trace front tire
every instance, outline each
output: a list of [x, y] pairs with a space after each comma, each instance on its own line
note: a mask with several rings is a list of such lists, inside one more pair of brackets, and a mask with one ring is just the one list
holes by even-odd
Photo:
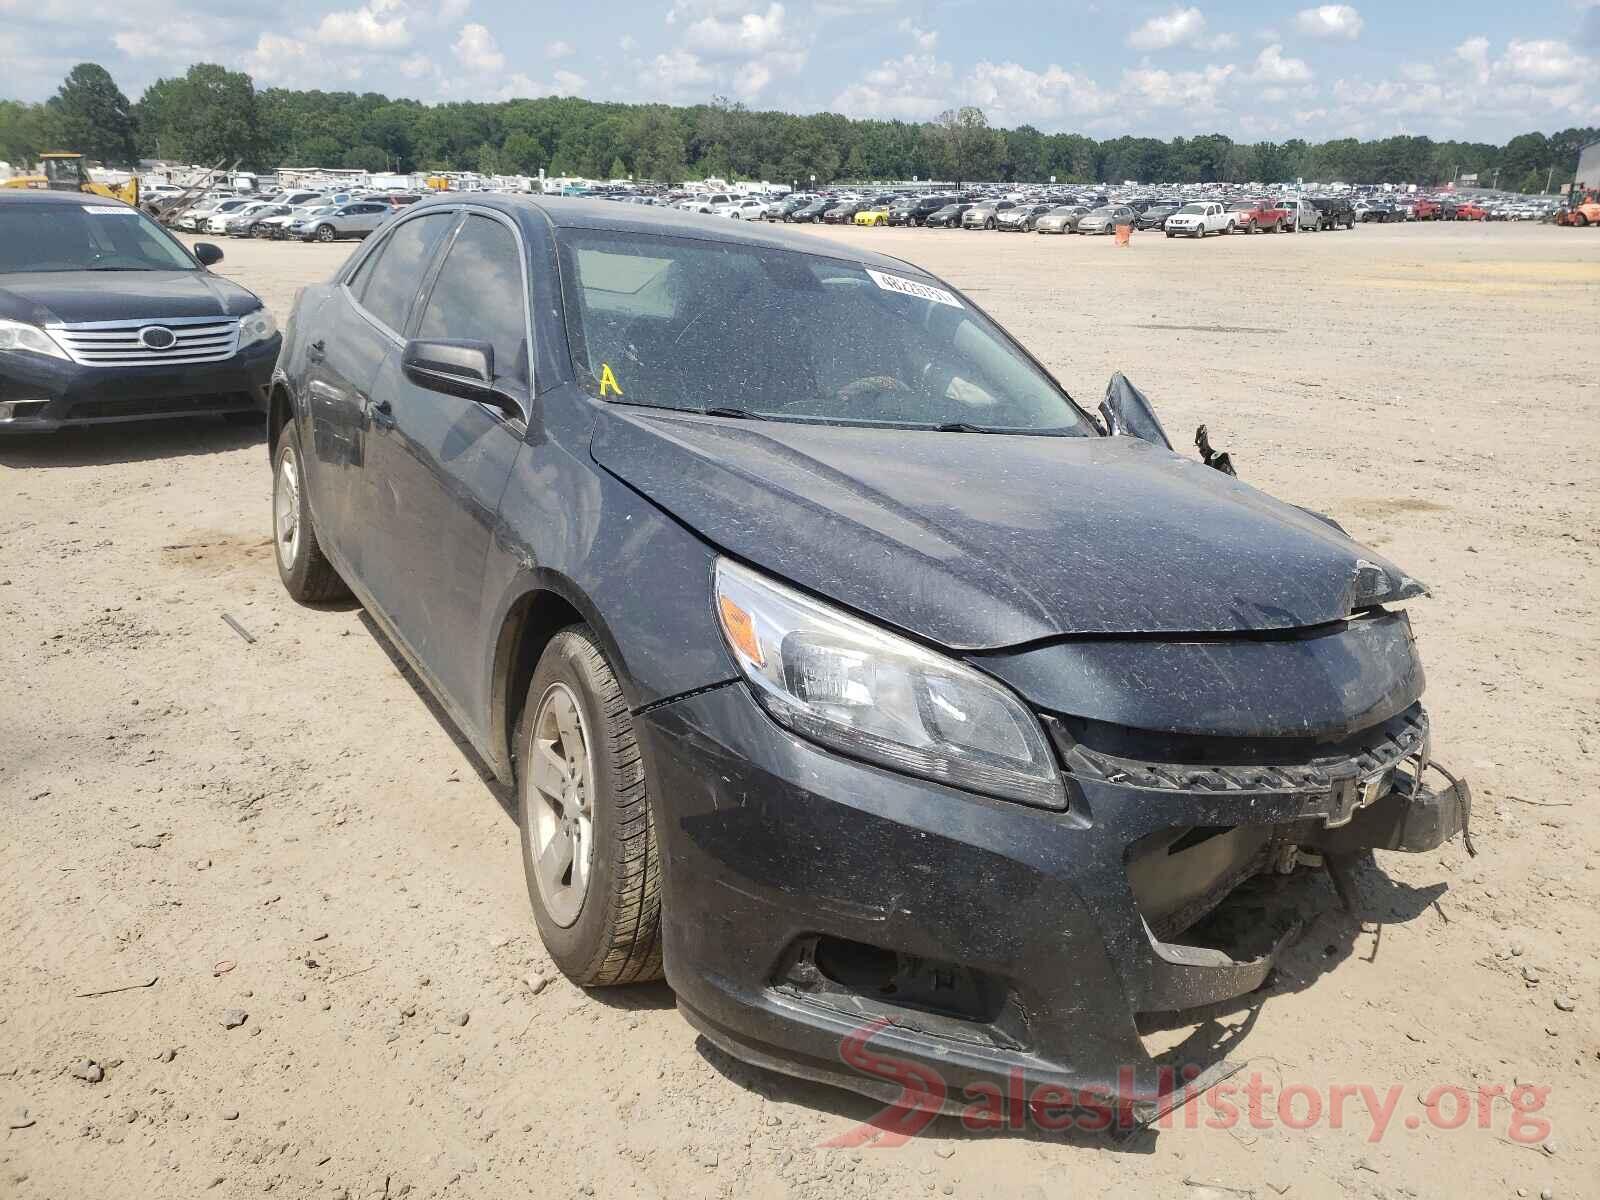
[[660, 932], [661, 872], [645, 771], [626, 699], [595, 635], [586, 625], [573, 625], [557, 633], [543, 652], [531, 682], [517, 734], [519, 823], [527, 887], [541, 937], [556, 966], [580, 987], [605, 986], [659, 979], [663, 971]]
[[331, 243], [335, 238], [335, 231], [330, 225], [323, 225], [318, 227], [315, 233], [315, 239], [322, 243]]
[[[311, 515], [297, 431], [291, 422], [283, 431], [274, 455], [273, 510], [273, 536], [276, 562], [281, 581], [293, 599], [304, 604], [327, 603], [349, 598], [349, 589], [322, 551]], [[258, 413], [250, 413], [251, 418], [261, 419]]]

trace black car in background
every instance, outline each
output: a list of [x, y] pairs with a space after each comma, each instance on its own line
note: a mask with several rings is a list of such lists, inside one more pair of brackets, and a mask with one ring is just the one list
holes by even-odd
[[891, 226], [904, 225], [924, 225], [931, 216], [948, 205], [952, 201], [946, 196], [934, 195], [901, 199], [891, 204], [888, 210], [888, 222]]
[[814, 199], [782, 217], [785, 222], [796, 223], [818, 223], [829, 209], [839, 202], [827, 199]]
[[213, 413], [244, 421], [263, 420], [266, 391], [281, 340], [272, 316], [253, 293], [207, 270], [224, 256], [217, 246], [200, 242], [193, 252], [141, 212], [118, 201], [74, 192], [0, 190], [0, 435], [51, 431], [62, 427]]
[[1327, 230], [1342, 227], [1348, 229], [1353, 228], [1356, 222], [1356, 214], [1350, 201], [1342, 197], [1312, 197], [1309, 202], [1317, 209], [1319, 216], [1316, 228], [1320, 230]]
[[1147, 400], [1117, 375], [1095, 420], [968, 297], [906, 262], [756, 223], [706, 221], [663, 208], [465, 193], [415, 206], [298, 298], [271, 398], [272, 532], [282, 582], [302, 602], [355, 593], [497, 777], [514, 788], [530, 902], [550, 957], [583, 987], [667, 977], [683, 1015], [732, 1056], [872, 1093], [883, 1084], [840, 1057], [843, 1038], [866, 1038], [962, 1094], [1027, 1080], [1128, 1098], [1142, 1118], [1176, 1086], [1140, 1041], [1138, 1014], [1210, 1010], [1266, 981], [1296, 892], [1233, 892], [1256, 874], [1294, 872], [1305, 846], [1348, 874], [1368, 846], [1427, 852], [1463, 828], [1466, 792], [1430, 789], [1422, 669], [1404, 605], [1422, 586], [1332, 523], [1173, 452]]
[[947, 204], [928, 215], [924, 220], [924, 226], [939, 228], [960, 228], [963, 215], [973, 206], [971, 201], [961, 201]]
[[1160, 229], [1164, 227], [1166, 218], [1175, 213], [1181, 205], [1174, 202], [1163, 201], [1148, 206], [1140, 212], [1135, 226], [1140, 230]]
[[872, 202], [863, 200], [838, 201], [825, 210], [820, 218], [824, 223], [833, 224], [847, 224], [851, 223], [856, 213], [872, 207]]

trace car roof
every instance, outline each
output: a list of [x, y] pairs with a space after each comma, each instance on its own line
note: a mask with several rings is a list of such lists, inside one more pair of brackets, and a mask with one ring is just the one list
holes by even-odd
[[471, 193], [455, 194], [444, 193], [432, 199], [432, 204], [461, 203], [497, 210], [523, 220], [542, 215], [554, 228], [653, 234], [715, 242], [775, 248], [901, 270], [925, 271], [894, 257], [775, 226], [735, 221], [718, 222], [705, 216], [663, 206], [620, 205], [608, 201], [574, 197]]
[[120, 200], [89, 193], [17, 188], [0, 188], [0, 203], [22, 203], [68, 205], [85, 205], [124, 204]]

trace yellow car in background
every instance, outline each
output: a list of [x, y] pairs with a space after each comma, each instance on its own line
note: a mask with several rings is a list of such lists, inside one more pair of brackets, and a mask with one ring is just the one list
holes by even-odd
[[885, 206], [864, 209], [856, 213], [853, 219], [854, 223], [859, 226], [888, 226], [888, 210]]

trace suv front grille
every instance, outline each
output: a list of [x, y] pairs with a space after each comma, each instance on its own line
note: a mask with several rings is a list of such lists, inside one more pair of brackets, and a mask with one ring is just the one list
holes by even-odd
[[[230, 358], [238, 351], [239, 319], [231, 317], [187, 317], [177, 318], [56, 324], [47, 328], [77, 364], [89, 366], [166, 366], [218, 361]], [[173, 343], [165, 349], [151, 348], [141, 336], [142, 332], [152, 328], [170, 331]], [[164, 341], [158, 334], [153, 340]]]

